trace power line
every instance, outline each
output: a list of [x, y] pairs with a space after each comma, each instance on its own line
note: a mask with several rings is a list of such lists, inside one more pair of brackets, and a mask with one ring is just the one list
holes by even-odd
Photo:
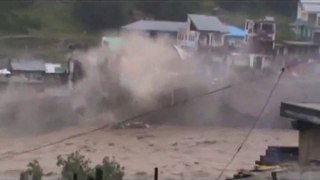
[[269, 103], [274, 93], [274, 92], [278, 85], [281, 79], [285, 69], [283, 68], [282, 68], [280, 73], [277, 79], [268, 96], [265, 103], [262, 108], [258, 115], [257, 119], [256, 120], [253, 124], [252, 126], [243, 140], [240, 144], [236, 151], [228, 162], [222, 170], [219, 175], [216, 179], [216, 180], [220, 180], [220, 179], [223, 175], [228, 167], [229, 167], [240, 152], [243, 147], [249, 138], [253, 131], [256, 127], [258, 123], [262, 118], [262, 116], [265, 111], [265, 110]]

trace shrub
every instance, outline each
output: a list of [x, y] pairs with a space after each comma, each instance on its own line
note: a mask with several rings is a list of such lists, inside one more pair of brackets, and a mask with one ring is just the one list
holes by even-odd
[[[95, 170], [89, 166], [91, 164], [90, 160], [87, 159], [77, 151], [73, 153], [72, 153], [65, 158], [64, 159], [61, 155], [57, 158], [58, 160], [57, 165], [62, 168], [62, 173], [61, 171], [62, 179], [63, 180], [73, 180], [74, 174], [78, 174], [77, 175], [78, 180], [87, 180], [87, 179], [95, 177]], [[109, 159], [111, 158], [105, 157], [102, 162], [102, 165], [99, 165], [95, 167], [98, 168], [102, 170], [103, 176], [103, 180], [122, 180], [124, 176], [124, 167], [121, 167], [120, 164], [115, 161], [115, 158]]]
[[77, 151], [73, 153], [72, 153], [65, 158], [63, 158], [60, 154], [57, 159], [58, 159], [57, 165], [60, 167], [62, 167], [62, 173], [61, 171], [62, 179], [63, 180], [73, 180], [74, 173], [75, 174], [77, 174], [78, 180], [86, 180], [90, 177], [93, 177], [93, 170], [89, 167], [90, 163], [91, 163], [89, 159], [87, 159]]
[[27, 165], [28, 169], [24, 172], [21, 175], [21, 180], [25, 180], [30, 177], [32, 177], [32, 180], [41, 180], [41, 179], [43, 175], [43, 170], [40, 165], [38, 161], [36, 160], [35, 160], [31, 162]]
[[103, 180], [122, 180], [124, 176], [124, 167], [121, 167], [120, 164], [115, 161], [115, 157], [114, 159], [113, 157], [111, 161], [109, 157], [105, 157], [102, 162], [102, 163], [103, 164], [98, 167], [101, 168], [103, 172]]

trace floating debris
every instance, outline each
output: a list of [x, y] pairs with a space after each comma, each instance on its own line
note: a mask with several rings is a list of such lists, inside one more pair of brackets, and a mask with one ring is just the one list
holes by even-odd
[[146, 123], [142, 122], [141, 122], [135, 121], [137, 122], [127, 122], [114, 124], [112, 127], [114, 129], [127, 129], [132, 128], [137, 129], [146, 128], [150, 128], [150, 125]]

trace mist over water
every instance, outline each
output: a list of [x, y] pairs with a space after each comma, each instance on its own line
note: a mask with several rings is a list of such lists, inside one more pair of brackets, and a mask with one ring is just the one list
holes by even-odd
[[[121, 35], [124, 40], [124, 45], [120, 50], [112, 51], [103, 47], [92, 48], [86, 51], [76, 52], [75, 56], [83, 65], [85, 72], [85, 78], [76, 84], [72, 90], [65, 87], [61, 87], [53, 89], [47, 88], [45, 92], [40, 93], [28, 88], [15, 87], [11, 84], [1, 92], [0, 99], [0, 123], [2, 127], [8, 127], [16, 129], [20, 132], [45, 132], [80, 123], [107, 122], [116, 122], [132, 115], [156, 109], [172, 102], [187, 98], [218, 88], [224, 85], [241, 82], [234, 87], [216, 94], [200, 98], [190, 103], [167, 110], [160, 111], [148, 117], [154, 122], [167, 122], [199, 124], [208, 124], [234, 126], [250, 126], [257, 116], [278, 76], [278, 71], [257, 77], [253, 74], [244, 77], [232, 70], [227, 74], [223, 67], [212, 63], [210, 59], [204, 59], [202, 54], [196, 54], [188, 59], [180, 59], [177, 51], [168, 37], [163, 37], [156, 39], [151, 39], [143, 35], [133, 34]], [[279, 115], [280, 101], [285, 100], [301, 100], [314, 99], [311, 94], [316, 94], [317, 84], [313, 83], [312, 86], [299, 86], [295, 81], [284, 78], [280, 83], [266, 110], [261, 127], [287, 127], [288, 122], [280, 120]]]

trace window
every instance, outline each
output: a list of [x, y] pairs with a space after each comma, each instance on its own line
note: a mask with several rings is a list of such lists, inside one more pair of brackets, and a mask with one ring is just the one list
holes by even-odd
[[314, 42], [319, 43], [320, 41], [320, 32], [314, 32], [313, 36], [313, 40]]
[[316, 24], [317, 18], [317, 14], [313, 13], [309, 13], [308, 16], [308, 22], [312, 24]]
[[195, 38], [193, 34], [190, 34], [189, 37], [189, 41], [195, 41]]
[[273, 33], [274, 32], [273, 27], [275, 25], [271, 24], [262, 24], [262, 30], [267, 33]]

